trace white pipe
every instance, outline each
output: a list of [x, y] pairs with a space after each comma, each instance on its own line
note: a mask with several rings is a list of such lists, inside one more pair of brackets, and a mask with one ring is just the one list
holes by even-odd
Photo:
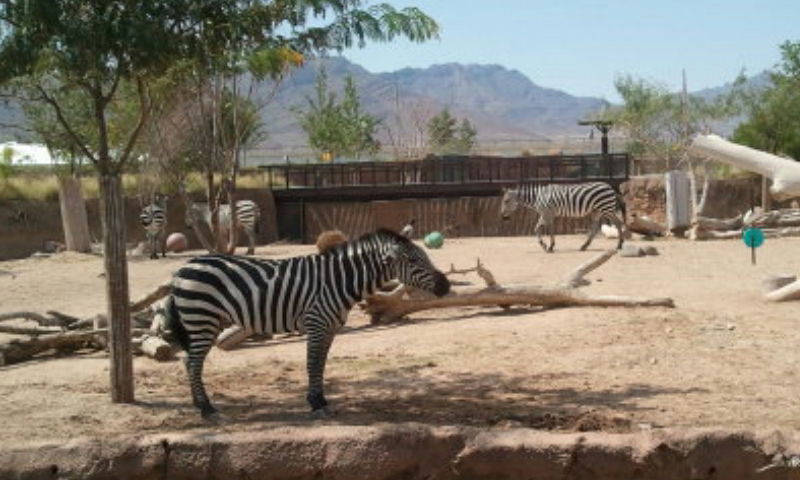
[[689, 153], [698, 156], [702, 156], [771, 178], [773, 182], [770, 191], [776, 200], [784, 200], [788, 198], [800, 196], [800, 163], [791, 159], [782, 157], [727, 141], [716, 135], [697, 135], [689, 148]]

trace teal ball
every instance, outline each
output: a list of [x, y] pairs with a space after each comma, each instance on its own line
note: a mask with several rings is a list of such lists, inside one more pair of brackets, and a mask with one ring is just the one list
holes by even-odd
[[444, 237], [441, 233], [437, 231], [433, 231], [426, 235], [423, 240], [424, 244], [427, 248], [433, 249], [437, 249], [442, 247], [444, 242]]

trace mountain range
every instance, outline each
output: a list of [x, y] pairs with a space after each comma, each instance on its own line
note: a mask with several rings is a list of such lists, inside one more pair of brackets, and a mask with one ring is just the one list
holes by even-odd
[[[363, 110], [381, 119], [380, 139], [384, 145], [401, 145], [410, 151], [424, 145], [427, 120], [447, 107], [456, 118], [467, 118], [477, 129], [479, 142], [510, 142], [524, 140], [533, 141], [588, 134], [588, 128], [576, 123], [607, 105], [602, 98], [574, 96], [560, 90], [540, 86], [518, 71], [498, 65], [467, 65], [456, 63], [436, 65], [426, 68], [406, 68], [386, 73], [372, 73], [343, 57], [332, 57], [323, 59], [311, 59], [302, 67], [291, 72], [277, 85], [259, 84], [253, 93], [254, 100], [265, 105], [261, 111], [267, 137], [259, 149], [272, 152], [266, 156], [276, 158], [284, 154], [306, 150], [307, 139], [299, 124], [297, 110], [307, 107], [307, 98], [313, 97], [317, 73], [323, 66], [327, 72], [329, 88], [341, 97], [345, 80], [349, 74], [355, 79]], [[7, 105], [0, 105], [0, 125], [19, 122], [19, 110]], [[709, 98], [728, 90], [730, 84], [692, 93]], [[767, 82], [767, 75], [763, 73], [752, 78], [755, 84]], [[10, 138], [8, 130], [0, 129], [0, 137]]]

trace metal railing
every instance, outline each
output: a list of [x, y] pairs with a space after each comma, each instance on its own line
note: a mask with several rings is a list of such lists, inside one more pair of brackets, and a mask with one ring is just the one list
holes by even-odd
[[365, 162], [310, 164], [287, 164], [260, 166], [269, 188], [274, 190], [287, 189], [326, 189], [330, 188], [427, 185], [482, 184], [489, 183], [552, 182], [621, 181], [629, 178], [629, 156], [625, 153], [614, 153], [606, 155], [598, 154], [519, 157], [489, 157], [485, 156], [435, 157], [417, 161], [389, 162]]

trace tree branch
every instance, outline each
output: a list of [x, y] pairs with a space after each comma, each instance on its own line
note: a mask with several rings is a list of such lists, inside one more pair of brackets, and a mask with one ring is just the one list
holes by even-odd
[[141, 77], [137, 77], [136, 81], [137, 85], [137, 91], [139, 96], [140, 114], [136, 125], [129, 137], [126, 145], [118, 161], [118, 169], [121, 170], [128, 159], [136, 143], [141, 132], [149, 117], [152, 106], [147, 87]]
[[98, 164], [98, 160], [90, 150], [86, 147], [86, 143], [84, 141], [72, 128], [64, 116], [61, 108], [56, 99], [50, 96], [42, 86], [37, 84], [35, 88], [39, 91], [44, 101], [53, 107], [59, 122], [73, 141], [87, 158], [96, 165]]

